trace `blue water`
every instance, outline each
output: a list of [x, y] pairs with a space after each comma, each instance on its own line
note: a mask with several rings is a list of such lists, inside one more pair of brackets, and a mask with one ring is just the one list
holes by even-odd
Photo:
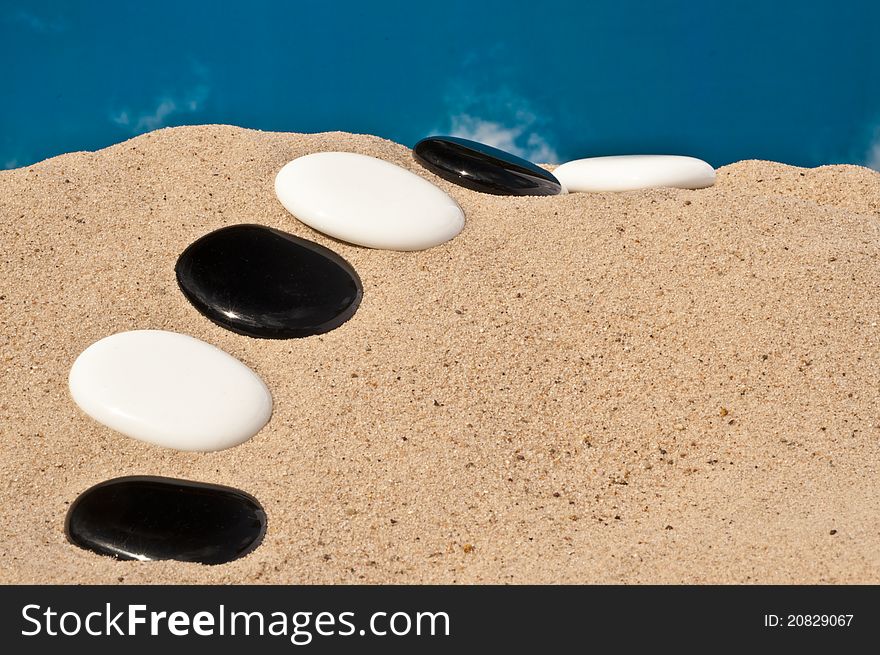
[[880, 165], [880, 53], [875, 36], [880, 26], [880, 3], [871, 0], [818, 3], [788, 0], [704, 3], [644, 0], [532, 2], [437, 1], [433, 2], [230, 2], [32, 2], [0, 0], [0, 169], [21, 166], [67, 151], [99, 148], [161, 126], [222, 122], [261, 129], [306, 132], [340, 130], [380, 135], [408, 145], [430, 133], [458, 133], [540, 161], [558, 162], [589, 155], [642, 152], [691, 154], [718, 165], [745, 158], [761, 158], [808, 166], [841, 162]]

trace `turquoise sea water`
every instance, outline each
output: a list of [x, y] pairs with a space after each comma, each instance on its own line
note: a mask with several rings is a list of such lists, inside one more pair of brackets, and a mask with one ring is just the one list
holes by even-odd
[[409, 145], [430, 133], [453, 133], [480, 140], [538, 161], [558, 162], [583, 156], [641, 152], [667, 152], [699, 156], [718, 166], [742, 158], [765, 158], [806, 166], [841, 162], [880, 165], [880, 51], [874, 38], [880, 24], [880, 3], [867, 0], [812, 3], [791, 0], [708, 3], [636, 0], [563, 2], [263, 2], [32, 2], [0, 0], [0, 168], [15, 168], [67, 151], [99, 148], [164, 125], [227, 123], [269, 130], [304, 131], [341, 130], [376, 134]]

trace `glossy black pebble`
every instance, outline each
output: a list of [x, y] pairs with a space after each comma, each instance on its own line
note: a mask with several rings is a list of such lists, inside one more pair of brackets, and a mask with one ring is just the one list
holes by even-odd
[[70, 542], [88, 550], [126, 560], [173, 560], [211, 564], [221, 564], [241, 557], [255, 549], [262, 540], [266, 530], [266, 514], [256, 499], [237, 489], [216, 485], [162, 477], [134, 476], [114, 479], [95, 485], [80, 495], [71, 506], [66, 517], [65, 531]]
[[549, 172], [526, 160], [499, 149], [466, 139], [448, 136], [435, 136], [418, 141], [413, 150], [414, 158], [429, 170], [447, 180], [470, 189], [489, 194], [521, 196], [526, 195], [537, 196], [556, 195], [562, 191], [561, 183]]
[[362, 283], [351, 265], [340, 256], [319, 244], [259, 225], [235, 225], [204, 235], [188, 247], [179, 258], [176, 267], [177, 280], [184, 295], [206, 317], [232, 331], [254, 337], [279, 338], [303, 337], [326, 332], [339, 326], [354, 314], [362, 296]]

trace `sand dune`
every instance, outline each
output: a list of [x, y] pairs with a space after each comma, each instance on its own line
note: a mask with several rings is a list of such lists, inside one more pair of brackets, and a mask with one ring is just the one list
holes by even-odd
[[[4, 582], [352, 582], [724, 582], [880, 582], [880, 174], [850, 165], [805, 170], [769, 162], [746, 161], [722, 168], [714, 188], [534, 198], [493, 197], [454, 186], [418, 167], [405, 147], [367, 135], [263, 133], [221, 125], [164, 129], [97, 152], [69, 154], [0, 175], [0, 353], [4, 369], [0, 387], [0, 579]], [[116, 331], [154, 327], [184, 332], [219, 346], [258, 372], [275, 395], [275, 414], [264, 430], [242, 446], [211, 454], [175, 452], [127, 439], [93, 422], [75, 407], [66, 388], [71, 361], [89, 344]], [[226, 331], [200, 316], [177, 289], [173, 264], [186, 246], [209, 231], [235, 223], [260, 223], [311, 239], [338, 251], [356, 268], [364, 284], [364, 300], [353, 319], [326, 335], [287, 341], [255, 340]], [[157, 474], [231, 485], [254, 494], [268, 511], [269, 529], [263, 545], [243, 560], [215, 567], [169, 562], [118, 562], [74, 547], [64, 540], [66, 506], [84, 489], [104, 479], [131, 474]], [[320, 150], [347, 150], [378, 156], [418, 172], [457, 198], [468, 218], [464, 233], [441, 247], [410, 253], [370, 250], [333, 241], [300, 224], [281, 207], [273, 192], [273, 175], [289, 159]]]

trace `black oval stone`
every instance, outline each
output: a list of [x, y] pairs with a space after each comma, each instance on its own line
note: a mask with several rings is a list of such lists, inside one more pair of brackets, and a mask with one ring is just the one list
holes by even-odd
[[70, 542], [88, 550], [126, 560], [175, 560], [208, 564], [221, 564], [241, 557], [254, 550], [260, 543], [266, 531], [266, 514], [256, 499], [242, 491], [224, 486], [154, 476], [132, 476], [105, 481], [83, 492], [72, 504], [67, 514], [65, 531]]
[[414, 158], [429, 170], [447, 180], [464, 187], [481, 192], [497, 195], [523, 195], [542, 196], [559, 194], [562, 189], [560, 182], [549, 172], [526, 160], [499, 149], [466, 139], [448, 136], [434, 136], [418, 141], [413, 150]]
[[198, 311], [219, 325], [238, 333], [254, 337], [283, 339], [324, 333], [339, 326], [354, 314], [362, 296], [362, 285], [355, 271], [345, 259], [319, 244], [270, 228], [258, 225], [236, 225], [217, 230], [198, 239], [183, 252], [176, 265], [176, 275], [181, 290]]

